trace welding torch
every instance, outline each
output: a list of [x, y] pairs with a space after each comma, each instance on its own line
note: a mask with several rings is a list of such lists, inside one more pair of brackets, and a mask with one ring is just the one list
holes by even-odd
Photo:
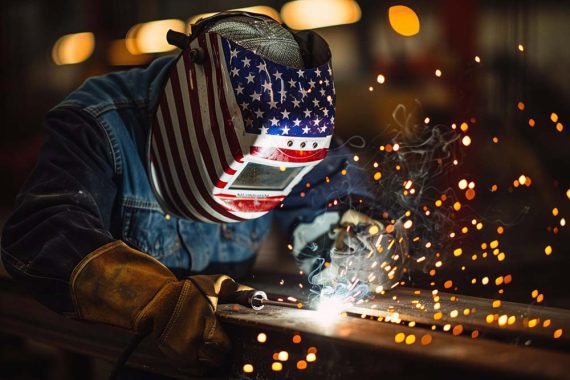
[[251, 308], [254, 310], [259, 310], [263, 309], [266, 305], [283, 307], [294, 308], [298, 308], [298, 305], [296, 303], [292, 303], [270, 300], [268, 299], [267, 295], [264, 291], [254, 290], [240, 292], [232, 301], [243, 306]]

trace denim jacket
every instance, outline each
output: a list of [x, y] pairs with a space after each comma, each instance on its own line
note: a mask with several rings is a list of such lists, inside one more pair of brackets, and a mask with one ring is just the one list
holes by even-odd
[[103, 245], [120, 239], [130, 246], [155, 257], [180, 276], [198, 272], [209, 273], [225, 273], [239, 277], [249, 270], [262, 240], [266, 237], [274, 217], [285, 232], [293, 233], [295, 226], [313, 221], [317, 216], [329, 210], [334, 199], [344, 199], [348, 196], [366, 196], [366, 191], [354, 188], [355, 176], [363, 174], [356, 170], [349, 170], [349, 175], [340, 174], [350, 153], [346, 148], [333, 148], [328, 157], [307, 175], [285, 200], [282, 207], [258, 219], [223, 225], [180, 219], [165, 212], [157, 202], [150, 185], [146, 167], [151, 117], [155, 109], [173, 59], [168, 57], [156, 60], [148, 67], [91, 78], [48, 113], [45, 123], [46, 137], [35, 168], [18, 196], [14, 213], [5, 224], [1, 244], [3, 261], [10, 274], [29, 288], [42, 303], [60, 312], [72, 312], [67, 282], [75, 266], [88, 254]]

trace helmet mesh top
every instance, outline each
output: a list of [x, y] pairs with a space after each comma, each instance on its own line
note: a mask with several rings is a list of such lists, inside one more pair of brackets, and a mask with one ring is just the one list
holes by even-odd
[[218, 33], [222, 36], [263, 57], [276, 63], [297, 68], [303, 68], [304, 66], [299, 46], [291, 33], [277, 22], [267, 18], [243, 16], [235, 16], [226, 18], [220, 20], [207, 27], [206, 31]]

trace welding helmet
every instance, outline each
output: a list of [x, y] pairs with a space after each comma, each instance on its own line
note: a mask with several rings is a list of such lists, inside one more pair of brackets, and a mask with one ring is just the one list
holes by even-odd
[[180, 217], [212, 223], [238, 222], [259, 217], [279, 205], [306, 173], [326, 157], [334, 125], [335, 93], [330, 62], [331, 54], [327, 43], [317, 34], [311, 31], [291, 32], [269, 17], [245, 12], [225, 12], [200, 21], [192, 27], [190, 36], [169, 31], [168, 40], [182, 49], [169, 74], [152, 121], [149, 149], [149, 168], [152, 185], [161, 205], [169, 212]]

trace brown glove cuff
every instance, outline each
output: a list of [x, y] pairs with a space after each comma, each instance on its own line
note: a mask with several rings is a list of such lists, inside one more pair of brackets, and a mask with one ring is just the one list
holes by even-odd
[[136, 330], [140, 321], [139, 314], [167, 283], [178, 281], [170, 270], [157, 260], [146, 254], [131, 248], [121, 241], [116, 241], [105, 245], [92, 252], [81, 261], [74, 270], [70, 279], [71, 294], [77, 317], [85, 320], [99, 322]]

